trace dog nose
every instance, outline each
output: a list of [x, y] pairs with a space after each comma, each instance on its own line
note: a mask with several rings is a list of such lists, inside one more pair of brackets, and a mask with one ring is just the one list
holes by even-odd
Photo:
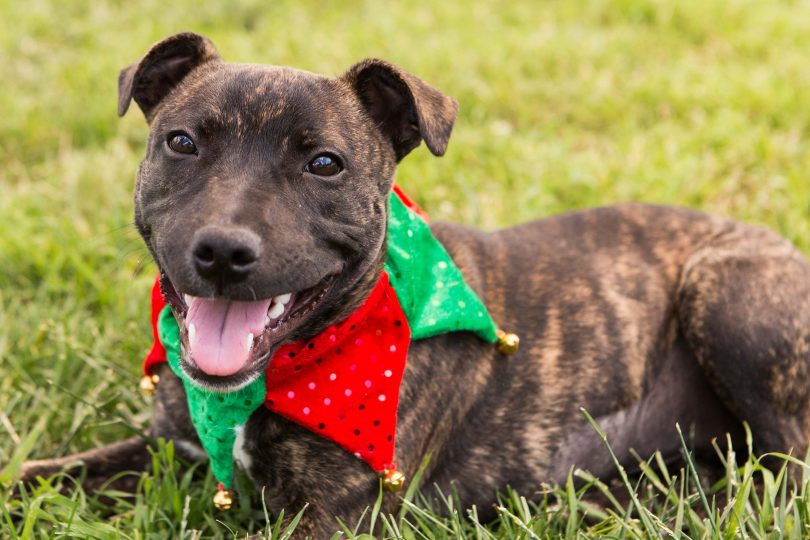
[[258, 236], [249, 230], [232, 227], [217, 227], [200, 228], [193, 237], [191, 252], [194, 268], [202, 278], [215, 283], [220, 286], [244, 280], [258, 263], [260, 242]]

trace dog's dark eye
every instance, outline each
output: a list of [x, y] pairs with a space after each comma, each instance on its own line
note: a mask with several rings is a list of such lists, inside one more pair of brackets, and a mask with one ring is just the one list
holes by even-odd
[[167, 142], [169, 148], [178, 153], [185, 154], [195, 154], [197, 150], [196, 146], [191, 138], [186, 133], [175, 133], [169, 135]]
[[308, 172], [320, 176], [332, 176], [337, 174], [343, 170], [342, 164], [337, 156], [328, 153], [324, 153], [317, 156], [310, 161], [304, 169]]

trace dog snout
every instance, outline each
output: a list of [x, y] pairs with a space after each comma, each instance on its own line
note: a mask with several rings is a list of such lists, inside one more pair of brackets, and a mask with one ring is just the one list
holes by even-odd
[[194, 235], [191, 246], [191, 255], [194, 267], [199, 276], [221, 288], [229, 284], [244, 280], [257, 265], [260, 253], [260, 239], [256, 234], [249, 230], [233, 227], [210, 226], [198, 230]]

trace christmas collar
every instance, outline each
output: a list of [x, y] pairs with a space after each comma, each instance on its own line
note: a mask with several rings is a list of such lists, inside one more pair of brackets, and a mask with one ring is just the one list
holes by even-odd
[[[424, 213], [396, 187], [390, 197], [387, 237], [387, 258], [378, 282], [364, 304], [345, 320], [328, 328], [313, 339], [283, 345], [275, 351], [264, 375], [241, 389], [231, 392], [213, 392], [199, 388], [179, 367], [180, 349], [179, 329], [169, 306], [164, 302], [158, 280], [152, 290], [152, 316], [154, 344], [144, 362], [145, 386], [157, 381], [153, 371], [157, 364], [168, 361], [172, 370], [184, 383], [192, 421], [222, 489], [231, 487], [233, 468], [233, 445], [238, 432], [256, 409], [263, 405], [278, 414], [334, 442], [364, 461], [375, 471], [385, 473], [390, 487], [398, 487], [402, 480], [395, 463], [396, 416], [401, 378], [405, 368], [410, 341], [455, 331], [471, 331], [487, 342], [499, 342], [499, 351], [509, 354], [517, 348], [517, 337], [498, 330], [481, 301], [465, 282], [460, 271], [442, 245], [432, 235]], [[220, 506], [227, 507], [230, 501], [220, 493]]]

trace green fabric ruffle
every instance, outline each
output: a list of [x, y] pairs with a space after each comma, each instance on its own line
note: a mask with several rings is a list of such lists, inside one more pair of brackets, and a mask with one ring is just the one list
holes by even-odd
[[471, 331], [487, 342], [495, 342], [497, 328], [482, 302], [466, 283], [461, 272], [440, 242], [433, 236], [427, 223], [404, 205], [393, 192], [389, 201], [388, 250], [385, 268], [398, 299], [407, 317], [414, 340], [457, 331]]

